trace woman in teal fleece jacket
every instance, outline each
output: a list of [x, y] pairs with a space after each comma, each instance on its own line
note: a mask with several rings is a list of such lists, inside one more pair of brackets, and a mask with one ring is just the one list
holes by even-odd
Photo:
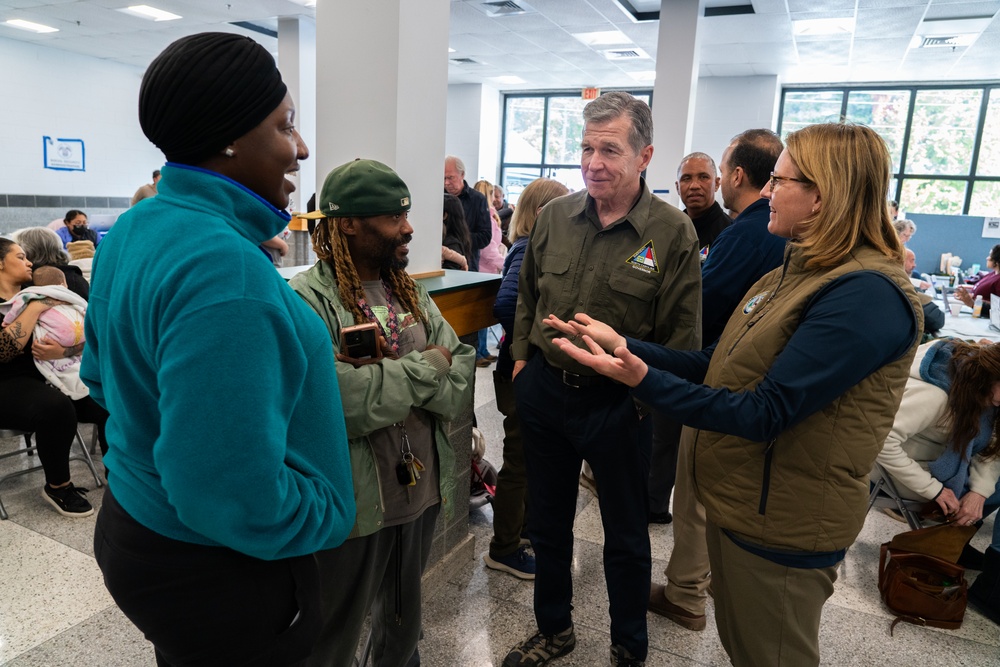
[[294, 106], [267, 51], [248, 38], [217, 33], [181, 38], [154, 60], [143, 79], [139, 105], [142, 130], [167, 156], [157, 194], [124, 213], [102, 243], [94, 261], [90, 308], [86, 322], [88, 349], [81, 373], [95, 400], [109, 410], [107, 467], [109, 485], [95, 531], [95, 554], [109, 590], [122, 610], [155, 646], [158, 665], [299, 665], [309, 654], [321, 625], [318, 575], [313, 552], [339, 545], [353, 526], [355, 511], [345, 428], [332, 353], [324, 325], [284, 282], [256, 246], [285, 228], [292, 183], [286, 178], [309, 153], [294, 127]]

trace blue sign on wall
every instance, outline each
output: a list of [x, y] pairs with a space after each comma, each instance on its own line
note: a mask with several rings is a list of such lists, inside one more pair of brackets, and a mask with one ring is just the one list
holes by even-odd
[[85, 171], [85, 148], [83, 139], [70, 139], [60, 138], [54, 139], [48, 136], [43, 136], [43, 152], [44, 168], [48, 169], [66, 171]]

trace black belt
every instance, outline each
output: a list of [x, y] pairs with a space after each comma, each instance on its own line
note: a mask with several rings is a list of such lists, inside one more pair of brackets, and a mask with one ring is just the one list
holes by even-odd
[[615, 384], [615, 381], [602, 375], [582, 375], [573, 373], [556, 367], [543, 360], [543, 366], [551, 373], [561, 380], [564, 385], [574, 388], [588, 388], [598, 386], [603, 386]]

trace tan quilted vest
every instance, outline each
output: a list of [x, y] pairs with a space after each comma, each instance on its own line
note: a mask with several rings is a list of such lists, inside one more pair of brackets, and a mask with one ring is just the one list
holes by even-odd
[[[821, 410], [783, 432], [771, 443], [752, 441], [708, 430], [686, 435], [695, 438], [695, 480], [709, 519], [720, 527], [745, 535], [752, 541], [776, 548], [812, 552], [836, 551], [852, 544], [863, 524], [868, 494], [868, 474], [892, 425], [920, 336], [916, 336], [907, 354], [877, 370]], [[743, 303], [727, 323], [708, 370], [704, 384], [738, 391], [752, 389], [760, 381], [797, 328], [804, 308], [823, 286], [845, 274], [864, 270], [882, 272], [906, 294], [922, 331], [922, 308], [901, 264], [868, 247], [857, 248], [843, 264], [831, 269], [805, 270], [800, 249], [789, 244], [785, 266], [768, 273], [750, 289], [748, 298], [759, 295], [753, 308]]]

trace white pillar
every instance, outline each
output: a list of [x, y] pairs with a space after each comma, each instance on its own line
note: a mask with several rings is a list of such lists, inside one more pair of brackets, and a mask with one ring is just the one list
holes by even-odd
[[[660, 15], [652, 114], [654, 126], [654, 156], [647, 173], [647, 181], [651, 189], [664, 199], [676, 205], [680, 202], [675, 192], [676, 170], [681, 158], [690, 152], [699, 68], [699, 20], [703, 11], [704, 0], [673, 0], [662, 4]], [[669, 195], [662, 191], [669, 190]]]
[[[295, 125], [310, 151], [314, 151], [316, 138], [315, 39], [316, 26], [308, 17], [282, 17], [278, 23], [278, 66], [296, 107]], [[295, 180], [297, 190], [292, 196], [291, 211], [305, 211], [307, 201], [314, 191], [313, 185], [316, 180], [316, 163], [314, 154], [310, 159], [300, 163], [300, 170]]]
[[413, 204], [409, 219], [415, 230], [410, 253], [410, 273], [440, 270], [440, 257], [448, 58], [449, 0], [318, 0], [316, 13], [317, 139], [314, 151], [318, 188], [331, 168], [359, 157], [380, 160], [396, 170], [409, 187]]

